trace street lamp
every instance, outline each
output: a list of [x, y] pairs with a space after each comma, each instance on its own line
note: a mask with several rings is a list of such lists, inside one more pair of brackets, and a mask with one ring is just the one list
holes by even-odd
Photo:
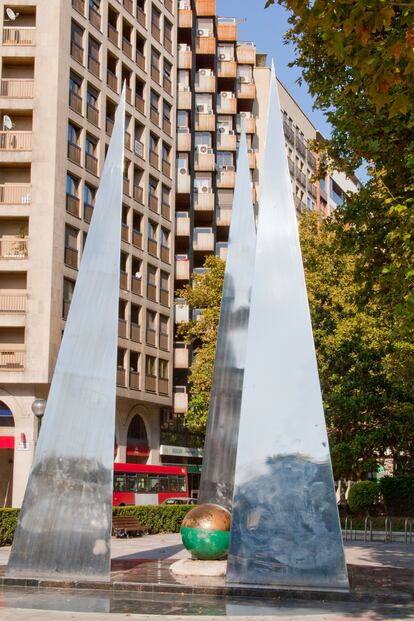
[[42, 419], [45, 411], [46, 405], [46, 400], [44, 399], [35, 399], [33, 402], [31, 407], [32, 411], [36, 418], [38, 422], [37, 427], [37, 435], [38, 437], [40, 431]]

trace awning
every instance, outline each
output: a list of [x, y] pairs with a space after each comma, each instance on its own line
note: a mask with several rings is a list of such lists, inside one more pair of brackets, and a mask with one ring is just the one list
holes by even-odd
[[170, 456], [191, 457], [202, 458], [203, 454], [203, 449], [199, 448], [191, 447], [185, 447], [164, 445], [160, 445], [160, 455]]
[[15, 437], [13, 436], [0, 436], [0, 449], [14, 449], [15, 443]]

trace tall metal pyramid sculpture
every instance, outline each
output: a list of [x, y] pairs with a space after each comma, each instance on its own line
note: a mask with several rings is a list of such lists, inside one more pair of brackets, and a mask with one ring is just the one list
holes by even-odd
[[256, 242], [256, 231], [252, 201], [246, 136], [243, 128], [241, 133], [237, 166], [237, 173], [229, 237], [215, 361], [202, 469], [199, 503], [215, 503], [230, 508], [233, 494], [234, 474], [238, 433], [250, 303]]
[[257, 246], [252, 293], [238, 443], [227, 582], [240, 585], [249, 584], [317, 589], [347, 589], [348, 583], [339, 519], [336, 503], [331, 465], [300, 246], [275, 75], [272, 67], [267, 135], [258, 223]]
[[125, 121], [125, 95], [123, 91], [118, 109], [79, 272], [52, 381], [33, 466], [29, 479], [7, 570], [7, 576], [98, 579], [109, 580], [112, 506], [113, 456], [115, 417], [117, 344], [123, 160]]

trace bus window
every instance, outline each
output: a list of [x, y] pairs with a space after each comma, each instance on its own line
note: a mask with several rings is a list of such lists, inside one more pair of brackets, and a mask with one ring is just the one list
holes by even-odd
[[148, 481], [149, 485], [149, 487], [148, 491], [153, 492], [151, 493], [158, 492], [159, 490], [159, 480], [158, 476], [154, 476], [156, 477], [149, 477]]
[[114, 473], [114, 491], [117, 492], [121, 492], [126, 491], [126, 484], [125, 475], [122, 473]]
[[134, 473], [127, 473], [126, 478], [126, 486], [127, 491], [134, 492], [138, 492], [138, 486], [137, 475]]

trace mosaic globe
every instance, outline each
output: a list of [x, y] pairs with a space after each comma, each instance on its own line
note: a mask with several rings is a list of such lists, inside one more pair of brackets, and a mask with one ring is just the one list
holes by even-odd
[[228, 510], [216, 504], [202, 504], [189, 511], [182, 522], [181, 533], [183, 543], [187, 550], [191, 552], [193, 558], [201, 560], [218, 560], [226, 557], [229, 545], [230, 529], [230, 522], [231, 516]]

